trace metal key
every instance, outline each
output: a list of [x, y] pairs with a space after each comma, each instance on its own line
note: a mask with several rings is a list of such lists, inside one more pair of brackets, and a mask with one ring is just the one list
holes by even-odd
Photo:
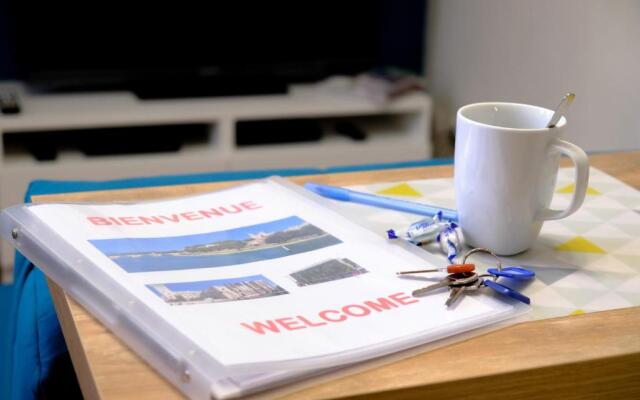
[[[446, 300], [445, 305], [447, 308], [451, 306], [457, 302], [466, 292], [473, 291], [477, 290], [482, 284], [482, 279], [477, 276], [479, 275], [472, 274], [476, 276], [470, 276], [467, 278], [460, 279], [465, 283], [460, 283], [456, 282], [456, 285], [450, 285], [451, 291], [449, 298]], [[471, 279], [475, 280], [467, 281]]]
[[421, 297], [426, 295], [435, 290], [446, 287], [449, 287], [453, 279], [448, 276], [436, 283], [416, 290], [412, 291], [412, 296], [417, 297]]
[[445, 287], [457, 287], [462, 286], [466, 284], [474, 282], [478, 279], [478, 274], [466, 272], [462, 273], [451, 274], [446, 277], [440, 281], [436, 283], [420, 289], [418, 289], [412, 292], [412, 296], [416, 297], [420, 297], [426, 295], [435, 290]]
[[446, 299], [445, 305], [447, 308], [454, 304], [460, 297], [464, 294], [465, 288], [464, 286], [460, 286], [458, 287], [452, 287], [450, 291], [450, 295], [447, 300]]

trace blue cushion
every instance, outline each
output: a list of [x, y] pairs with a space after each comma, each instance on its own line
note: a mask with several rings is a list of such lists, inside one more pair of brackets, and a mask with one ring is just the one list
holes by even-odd
[[265, 170], [231, 171], [181, 175], [173, 175], [150, 177], [143, 177], [104, 181], [64, 181], [36, 180], [31, 182], [26, 196], [29, 202], [31, 196], [57, 193], [68, 193], [88, 191], [111, 190], [173, 185], [191, 184], [239, 180], [258, 179], [275, 175], [284, 176], [297, 176], [301, 175], [335, 173], [391, 169], [419, 167], [441, 165], [450, 165], [454, 161], [450, 158], [440, 158], [442, 159], [421, 160], [393, 163], [373, 164], [349, 166], [339, 166], [322, 169], [283, 169]]
[[[14, 285], [1, 288], [0, 304], [6, 309], [0, 309], [0, 318], [7, 318], [3, 323], [6, 332], [0, 332], [0, 399], [66, 398], [81, 398], [81, 396], [59, 323], [57, 319], [45, 278], [41, 271], [20, 254], [16, 253], [14, 268]], [[267, 170], [211, 173], [137, 178], [108, 181], [58, 181], [38, 180], [31, 183], [24, 202], [31, 202], [31, 196], [58, 193], [133, 188], [262, 178], [273, 175], [287, 176], [410, 167], [451, 164], [452, 159], [440, 159], [388, 164], [310, 169]]]
[[[0, 285], [0, 371], [4, 371], [9, 364], [7, 359], [9, 352], [9, 339], [8, 341], [10, 323], [9, 325], [9, 313], [11, 312], [13, 285]], [[0, 374], [0, 398], [4, 399], [8, 397], [5, 392], [9, 385], [7, 381], [8, 374]]]

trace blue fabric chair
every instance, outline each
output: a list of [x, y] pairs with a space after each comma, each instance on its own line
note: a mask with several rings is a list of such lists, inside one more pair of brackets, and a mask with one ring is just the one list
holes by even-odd
[[[16, 253], [14, 268], [14, 285], [0, 285], [0, 382], [0, 399], [23, 400], [49, 398], [82, 398], [50, 295], [44, 274], [21, 254]], [[172, 185], [261, 178], [273, 175], [288, 176], [312, 174], [344, 172], [450, 164], [450, 159], [433, 160], [388, 164], [330, 168], [325, 170], [310, 169], [271, 170], [230, 172], [139, 178], [109, 181], [32, 181], [25, 198], [25, 202], [31, 202], [31, 196], [48, 194]]]
[[[8, 355], [8, 344], [9, 326], [10, 328], [9, 320], [10, 320], [9, 316], [12, 306], [12, 295], [13, 285], [4, 285], [0, 284], [0, 372], [4, 372], [4, 365], [6, 362]], [[4, 374], [0, 374], [0, 398], [4, 399], [5, 398], [3, 389], [7, 387], [7, 384], [4, 379]]]

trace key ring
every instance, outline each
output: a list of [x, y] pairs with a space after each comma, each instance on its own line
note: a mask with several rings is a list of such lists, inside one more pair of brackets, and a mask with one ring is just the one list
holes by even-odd
[[[497, 263], [496, 262], [497, 269], [498, 271], [502, 271], [502, 264], [500, 258], [496, 257], [498, 256], [490, 250], [486, 248], [475, 248], [467, 252], [463, 258], [462, 264], [465, 264], [468, 257], [475, 253], [479, 253], [480, 252], [489, 254], [496, 259]], [[498, 278], [499, 277], [495, 275], [491, 275], [491, 276], [495, 282]], [[482, 274], [484, 275], [480, 275], [480, 277], [482, 277], [487, 274]]]
[[471, 272], [467, 273], [452, 274], [448, 276], [453, 280], [451, 280], [449, 286], [454, 287], [466, 286], [466, 285], [478, 281], [478, 274]]

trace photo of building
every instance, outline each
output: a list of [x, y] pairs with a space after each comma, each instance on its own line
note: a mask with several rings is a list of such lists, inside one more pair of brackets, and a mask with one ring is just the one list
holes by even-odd
[[253, 299], [288, 294], [286, 290], [279, 286], [262, 275], [249, 276], [236, 278], [190, 282], [152, 284], [146, 286], [153, 292], [167, 303], [173, 305], [179, 305], [213, 303]]
[[306, 286], [347, 278], [367, 273], [368, 271], [354, 262], [346, 258], [340, 258], [338, 259], [331, 259], [311, 266], [290, 274], [290, 275], [296, 282], [298, 286]]

